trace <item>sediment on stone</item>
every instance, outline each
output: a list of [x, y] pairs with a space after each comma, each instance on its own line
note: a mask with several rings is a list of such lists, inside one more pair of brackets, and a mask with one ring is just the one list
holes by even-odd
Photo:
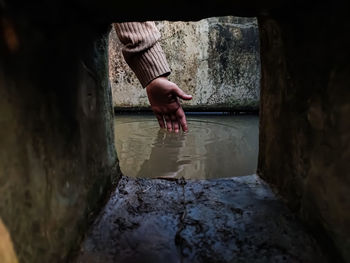
[[82, 245], [82, 250], [76, 262], [215, 262], [327, 262], [315, 241], [307, 232], [295, 217], [273, 193], [269, 187], [255, 175], [232, 178], [209, 180], [188, 180], [138, 179], [123, 177], [117, 189], [95, 223]]

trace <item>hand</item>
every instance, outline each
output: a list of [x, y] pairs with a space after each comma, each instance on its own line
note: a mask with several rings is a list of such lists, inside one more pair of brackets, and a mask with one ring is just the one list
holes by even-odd
[[162, 129], [166, 127], [168, 131], [172, 131], [179, 132], [180, 126], [184, 132], [188, 131], [188, 128], [185, 114], [181, 106], [178, 98], [186, 100], [191, 100], [192, 96], [184, 93], [175, 83], [171, 82], [165, 77], [158, 77], [150, 82], [146, 87], [148, 98], [151, 105], [151, 108], [158, 119], [159, 125]]

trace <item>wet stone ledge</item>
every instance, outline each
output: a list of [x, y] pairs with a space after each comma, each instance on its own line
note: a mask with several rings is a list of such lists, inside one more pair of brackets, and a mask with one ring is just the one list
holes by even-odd
[[166, 262], [170, 263], [175, 262], [326, 262], [314, 240], [307, 233], [304, 228], [264, 182], [255, 175], [225, 179], [205, 180], [194, 180], [134, 179], [123, 176], [118, 187], [96, 221], [82, 245], [81, 252], [76, 262], [80, 263], [115, 262]]

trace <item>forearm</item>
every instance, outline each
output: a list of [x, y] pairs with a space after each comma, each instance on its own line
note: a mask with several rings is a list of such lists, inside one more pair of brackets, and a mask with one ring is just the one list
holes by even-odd
[[160, 34], [154, 23], [155, 22], [128, 22], [126, 23], [119, 23], [115, 24], [116, 33], [124, 46], [122, 51], [125, 59], [129, 66], [135, 73], [144, 88], [154, 79], [160, 76], [165, 76], [170, 74], [170, 69], [163, 51], [159, 43]]

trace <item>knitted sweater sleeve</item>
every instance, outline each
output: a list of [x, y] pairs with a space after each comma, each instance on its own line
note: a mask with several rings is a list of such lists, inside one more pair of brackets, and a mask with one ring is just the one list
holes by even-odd
[[124, 46], [122, 50], [123, 55], [127, 63], [134, 72], [141, 83], [144, 88], [154, 79], [161, 76], [170, 74], [170, 69], [163, 51], [158, 41], [160, 38], [160, 34], [154, 22], [127, 22], [125, 23], [120, 23], [114, 24], [118, 37]]

